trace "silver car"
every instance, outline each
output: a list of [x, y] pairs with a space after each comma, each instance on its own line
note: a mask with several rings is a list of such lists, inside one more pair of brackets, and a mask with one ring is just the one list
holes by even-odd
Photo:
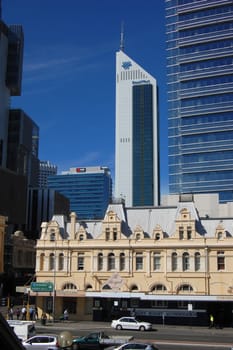
[[60, 349], [58, 345], [58, 336], [56, 335], [36, 335], [22, 342], [22, 344], [26, 349], [37, 350], [56, 350]]
[[109, 347], [104, 350], [158, 350], [158, 348], [152, 344], [148, 343], [137, 343], [132, 342], [121, 345]]
[[144, 331], [147, 330], [151, 330], [152, 328], [152, 324], [150, 323], [138, 320], [134, 317], [121, 317], [120, 319], [116, 320], [112, 320], [111, 327], [119, 330], [123, 329], [136, 330]]

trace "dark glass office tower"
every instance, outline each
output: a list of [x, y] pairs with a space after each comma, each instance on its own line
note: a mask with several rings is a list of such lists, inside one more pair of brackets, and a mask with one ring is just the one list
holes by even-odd
[[165, 0], [166, 10], [167, 56], [169, 138], [169, 194], [188, 193], [206, 193], [217, 192], [221, 202], [233, 200], [233, 34], [233, 3], [229, 0]]

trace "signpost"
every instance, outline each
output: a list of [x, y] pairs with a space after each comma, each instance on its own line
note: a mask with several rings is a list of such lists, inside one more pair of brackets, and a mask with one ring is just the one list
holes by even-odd
[[30, 286], [30, 287], [33, 292], [52, 292], [53, 290], [53, 283], [51, 282], [32, 282]]

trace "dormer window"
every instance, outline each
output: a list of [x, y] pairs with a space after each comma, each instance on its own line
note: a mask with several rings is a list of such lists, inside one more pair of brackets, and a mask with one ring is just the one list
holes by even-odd
[[218, 232], [217, 237], [219, 238], [217, 239], [222, 239], [223, 237], [223, 233], [222, 232]]
[[136, 235], [136, 241], [139, 241], [141, 239], [141, 235], [142, 234], [138, 233]]
[[50, 235], [50, 241], [55, 241], [55, 232], [51, 232]]
[[160, 240], [160, 233], [156, 233], [155, 236], [155, 240]]

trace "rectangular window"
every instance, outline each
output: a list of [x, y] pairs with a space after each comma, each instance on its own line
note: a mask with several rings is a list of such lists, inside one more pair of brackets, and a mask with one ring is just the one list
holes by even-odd
[[84, 254], [78, 254], [78, 268], [79, 272], [80, 270], [84, 270]]
[[189, 225], [187, 228], [187, 238], [188, 240], [192, 239], [192, 229]]
[[115, 228], [113, 228], [113, 239], [114, 241], [117, 240], [117, 229]]
[[223, 251], [219, 251], [217, 254], [217, 269], [218, 271], [223, 270], [225, 270], [225, 258], [224, 253]]
[[136, 256], [136, 270], [143, 270], [143, 257], [142, 253], [137, 253]]
[[184, 232], [183, 227], [179, 227], [179, 239], [182, 240], [184, 239]]
[[107, 242], [110, 238], [110, 229], [108, 228], [106, 228], [106, 240]]
[[153, 266], [154, 271], [162, 269], [161, 268], [161, 258], [160, 253], [154, 253]]

